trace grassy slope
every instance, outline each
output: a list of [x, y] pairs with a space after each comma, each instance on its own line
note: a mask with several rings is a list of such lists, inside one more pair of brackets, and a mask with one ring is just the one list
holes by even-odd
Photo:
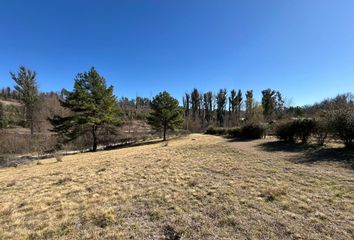
[[268, 140], [249, 142], [228, 142], [220, 137], [197, 135], [192, 135], [188, 137], [171, 141], [166, 147], [161, 143], [117, 150], [68, 156], [61, 162], [55, 163], [54, 159], [42, 161], [41, 165], [31, 165], [0, 170], [0, 239], [46, 238], [73, 239], [127, 239], [161, 239], [181, 235], [185, 239], [348, 239], [353, 239], [354, 203], [353, 195], [354, 171], [335, 163], [307, 164], [296, 164], [286, 159], [302, 158], [301, 153], [268, 151], [258, 145]]

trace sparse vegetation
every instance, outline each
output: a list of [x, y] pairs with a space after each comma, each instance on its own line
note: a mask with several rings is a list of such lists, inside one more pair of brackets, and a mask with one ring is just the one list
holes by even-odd
[[[354, 213], [352, 187], [353, 171], [350, 166], [316, 155], [311, 156], [303, 153], [276, 147], [279, 143], [264, 139], [252, 141], [229, 141], [221, 137], [195, 134], [180, 139], [170, 140], [167, 148], [159, 143], [115, 150], [68, 156], [59, 164], [53, 164], [57, 159], [41, 160], [41, 165], [32, 164], [0, 169], [0, 239], [7, 239], [188, 239], [227, 239], [231, 236], [235, 239], [321, 239], [325, 236], [332, 239], [353, 239], [353, 226], [351, 220]], [[294, 159], [312, 162], [312, 164], [293, 162]]]

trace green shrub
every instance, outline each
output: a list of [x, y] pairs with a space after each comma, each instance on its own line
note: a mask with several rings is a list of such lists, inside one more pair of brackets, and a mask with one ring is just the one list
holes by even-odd
[[340, 139], [344, 142], [346, 148], [348, 148], [353, 149], [354, 147], [353, 141], [354, 137], [354, 109], [343, 109], [332, 112], [330, 115], [330, 121], [329, 123], [331, 132], [335, 135], [334, 136]]
[[219, 128], [209, 127], [206, 131], [205, 133], [207, 134], [214, 135], [226, 135], [228, 133], [227, 129], [223, 128]]
[[316, 120], [316, 124], [314, 129], [313, 134], [316, 140], [318, 145], [323, 146], [327, 138], [329, 130], [330, 130], [330, 126], [329, 125], [328, 120], [324, 119], [318, 119], [320, 120]]
[[239, 128], [230, 128], [232, 129], [228, 129], [228, 136], [232, 138], [240, 138], [241, 136], [241, 129]]
[[240, 137], [246, 139], [259, 139], [264, 137], [265, 135], [265, 129], [262, 125], [253, 123], [252, 124], [248, 124], [241, 127], [240, 132]]
[[286, 142], [295, 143], [296, 141], [300, 141], [304, 144], [307, 143], [312, 134], [315, 132], [316, 126], [316, 121], [311, 119], [304, 119], [300, 120], [296, 120], [287, 122], [279, 123], [276, 129], [276, 134], [277, 138]]
[[295, 135], [297, 139], [298, 139], [304, 144], [308, 143], [308, 141], [315, 129], [316, 124], [315, 120], [309, 119], [305, 119], [301, 120], [297, 120], [293, 122], [295, 130]]
[[278, 139], [283, 141], [293, 143], [296, 141], [295, 134], [296, 131], [292, 122], [282, 122], [284, 123], [279, 123], [276, 128], [275, 133]]

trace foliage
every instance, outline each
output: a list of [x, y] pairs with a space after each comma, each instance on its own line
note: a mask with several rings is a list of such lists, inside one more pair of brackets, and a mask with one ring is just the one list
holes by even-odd
[[217, 120], [219, 125], [222, 126], [224, 125], [225, 115], [226, 101], [227, 99], [226, 94], [227, 96], [226, 89], [220, 89], [216, 97], [217, 107]]
[[292, 122], [285, 122], [281, 123], [278, 123], [277, 127], [276, 128], [276, 135], [278, 139], [286, 142], [295, 143], [296, 139], [295, 137], [296, 131]]
[[307, 143], [311, 135], [314, 131], [316, 126], [316, 122], [314, 120], [310, 119], [304, 119], [302, 120], [298, 120], [293, 122], [295, 130], [295, 135], [303, 144]]
[[240, 137], [246, 139], [259, 139], [264, 137], [265, 135], [265, 128], [261, 124], [253, 123], [249, 123], [251, 124], [247, 124], [241, 127], [240, 132]]
[[250, 90], [246, 92], [246, 108], [245, 117], [248, 122], [251, 118], [252, 120], [253, 112], [253, 107], [254, 103], [253, 94], [253, 90]]
[[264, 118], [269, 121], [272, 117], [274, 113], [276, 105], [276, 91], [269, 89], [265, 89], [267, 90], [263, 90], [262, 93], [263, 97], [262, 98], [262, 102]]
[[276, 131], [276, 134], [279, 139], [288, 142], [295, 143], [296, 141], [300, 141], [304, 144], [307, 143], [310, 137], [314, 132], [316, 128], [316, 121], [312, 119], [301, 119], [297, 120], [285, 122], [278, 124]]
[[152, 111], [147, 119], [149, 124], [153, 126], [157, 131], [163, 131], [163, 140], [166, 140], [166, 130], [172, 130], [174, 131], [182, 128], [183, 122], [183, 109], [180, 108], [177, 100], [171, 96], [168, 92], [164, 91], [155, 96], [153, 100], [150, 105]]
[[194, 88], [191, 94], [191, 99], [192, 111], [192, 115], [194, 122], [199, 114], [200, 108], [200, 95], [199, 91], [195, 88]]
[[217, 135], [221, 136], [223, 135], [227, 135], [228, 131], [226, 128], [218, 127], [210, 127], [206, 130], [205, 134], [213, 135]]
[[228, 129], [228, 136], [232, 138], [240, 138], [241, 136], [241, 128], [239, 127], [234, 127], [236, 128], [232, 128]]
[[92, 67], [89, 72], [79, 73], [76, 78], [73, 92], [66, 91], [64, 100], [61, 100], [61, 105], [65, 108], [69, 109], [73, 113], [68, 116], [59, 116], [57, 115], [50, 119], [50, 121], [54, 127], [53, 131], [57, 132], [66, 141], [71, 141], [86, 133], [91, 133], [92, 137], [92, 150], [95, 151], [97, 150], [98, 139], [97, 135], [102, 128], [108, 129], [114, 133], [114, 126], [119, 126], [121, 122], [118, 111], [116, 98], [113, 94], [113, 86], [107, 87], [106, 84], [105, 79], [99, 75], [97, 71]]
[[17, 74], [10, 72], [12, 78], [16, 84], [15, 89], [19, 94], [20, 101], [25, 105], [26, 116], [26, 120], [29, 124], [31, 130], [31, 134], [35, 133], [34, 132], [34, 115], [35, 105], [38, 100], [38, 88], [36, 78], [36, 72], [33, 71], [21, 65]]
[[313, 132], [313, 136], [314, 136], [316, 140], [318, 145], [323, 146], [327, 138], [328, 134], [330, 130], [329, 122], [327, 119], [323, 118], [324, 119], [320, 119], [316, 120], [316, 124]]
[[4, 107], [2, 103], [0, 103], [0, 128], [4, 128], [8, 125], [6, 115], [5, 117], [5, 112]]
[[344, 142], [346, 148], [348, 148], [353, 149], [354, 147], [353, 141], [354, 137], [354, 108], [345, 108], [347, 109], [342, 109], [333, 111], [330, 115], [330, 126], [331, 130], [335, 137], [339, 138], [340, 139]]

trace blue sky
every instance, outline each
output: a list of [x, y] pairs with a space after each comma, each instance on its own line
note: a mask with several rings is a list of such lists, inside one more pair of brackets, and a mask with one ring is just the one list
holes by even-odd
[[180, 100], [183, 94], [195, 87], [203, 91], [211, 90], [216, 92], [219, 88], [254, 90], [256, 98], [260, 100], [260, 91], [268, 87], [279, 90], [295, 105], [309, 104], [340, 93], [354, 91], [354, 0], [238, 0], [199, 0], [174, 0], [128, 0], [124, 1], [104, 0], [72, 0], [50, 1], [2, 0], [0, 7], [0, 87], [13, 84], [8, 71], [16, 71], [19, 65], [24, 65], [36, 71], [41, 91], [58, 90], [62, 88], [72, 89], [75, 75], [94, 66], [106, 79], [108, 83], [114, 85], [116, 95], [132, 97], [138, 95], [150, 97], [163, 90], [167, 90]]

